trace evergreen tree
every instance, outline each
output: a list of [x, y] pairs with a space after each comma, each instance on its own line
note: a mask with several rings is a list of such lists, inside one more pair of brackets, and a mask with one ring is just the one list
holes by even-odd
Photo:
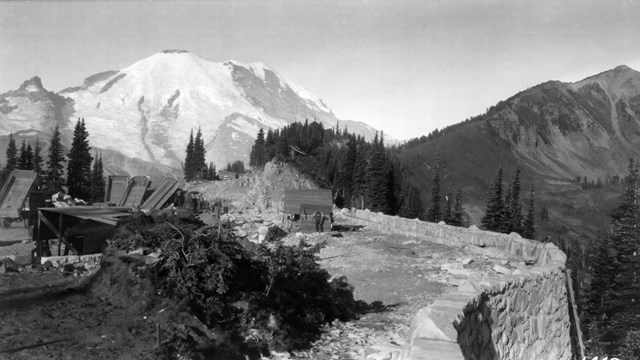
[[33, 161], [32, 168], [36, 173], [41, 174], [42, 172], [43, 157], [42, 156], [42, 150], [40, 146], [39, 140], [40, 139], [36, 138], [36, 142], [33, 153]]
[[521, 188], [520, 181], [520, 176], [521, 172], [520, 168], [516, 168], [516, 170], [513, 181], [511, 185], [511, 191], [509, 205], [509, 209], [508, 211], [510, 224], [509, 225], [509, 232], [514, 232], [522, 234], [523, 229], [522, 228], [523, 221], [522, 206], [522, 202], [520, 198], [520, 192]]
[[489, 191], [486, 210], [481, 222], [483, 229], [491, 231], [500, 231], [503, 223], [504, 223], [505, 213], [504, 205], [502, 195], [502, 184], [503, 170], [500, 166], [496, 179], [492, 184]]
[[53, 191], [59, 191], [65, 182], [63, 175], [64, 164], [65, 160], [58, 126], [56, 126], [51, 140], [47, 162], [46, 182], [48, 186], [51, 186]]
[[367, 160], [368, 146], [363, 138], [359, 138], [356, 150], [356, 158], [354, 168], [352, 187], [352, 206], [362, 209], [365, 209], [365, 196], [367, 181], [366, 182], [367, 176]]
[[402, 192], [402, 196], [403, 202], [399, 210], [398, 215], [402, 217], [413, 219], [417, 218], [421, 218], [423, 211], [423, 207], [420, 194], [418, 189], [411, 185], [406, 184]]
[[463, 200], [462, 191], [458, 190], [456, 195], [454, 207], [453, 208], [451, 217], [448, 223], [454, 226], [463, 226]]
[[183, 166], [184, 178], [186, 182], [193, 181], [195, 176], [194, 163], [194, 143], [193, 130], [191, 130], [188, 145], [187, 143], [185, 160]]
[[540, 221], [547, 221], [549, 220], [549, 216], [548, 209], [546, 205], [547, 204], [543, 204], [541, 209], [540, 212], [539, 217]]
[[368, 205], [371, 211], [387, 213], [389, 209], [387, 201], [388, 191], [387, 184], [386, 159], [383, 140], [382, 137], [378, 139], [378, 134], [376, 133], [373, 143], [370, 148], [367, 164], [365, 171], [367, 175], [366, 177], [365, 198]]
[[89, 135], [86, 129], [84, 119], [78, 119], [77, 123], [75, 127], [72, 141], [71, 148], [68, 154], [67, 181], [67, 185], [69, 189], [69, 194], [74, 197], [87, 200], [92, 199], [91, 188], [90, 190], [92, 170], [91, 167], [93, 159], [90, 153], [90, 148], [88, 140]]
[[20, 151], [18, 165], [18, 169], [27, 170], [29, 169], [28, 165], [31, 161], [28, 157], [26, 144], [26, 140], [24, 138], [20, 149]]
[[639, 207], [638, 200], [638, 167], [631, 159], [629, 167], [629, 173], [626, 190], [622, 197], [620, 206], [612, 214], [612, 235], [613, 245], [616, 250], [619, 267], [619, 271], [614, 279], [613, 285], [617, 295], [614, 299], [617, 312], [615, 319], [620, 326], [621, 333], [625, 333], [632, 326], [637, 326], [637, 318], [640, 314], [640, 280], [637, 275], [640, 268], [640, 258], [637, 254], [640, 246], [640, 227], [638, 216]]
[[427, 211], [426, 220], [432, 222], [438, 222], [442, 220], [440, 201], [440, 193], [441, 189], [440, 180], [440, 160], [438, 156], [435, 167], [434, 171], [434, 175], [432, 180], [431, 197], [431, 204]]
[[626, 182], [626, 189], [620, 200], [620, 205], [611, 214], [612, 220], [605, 234], [599, 244], [594, 261], [592, 282], [586, 311], [588, 319], [594, 323], [596, 330], [602, 335], [602, 339], [610, 344], [607, 352], [615, 353], [624, 340], [626, 333], [631, 330], [637, 329], [637, 318], [640, 314], [640, 280], [637, 273], [640, 268], [640, 259], [637, 255], [640, 237], [638, 193], [638, 168], [631, 159], [629, 167], [629, 175]]
[[499, 227], [497, 231], [503, 233], [507, 233], [507, 234], [511, 232], [511, 211], [512, 189], [510, 185], [507, 189], [504, 195], [504, 214], [502, 222]]
[[453, 197], [452, 193], [450, 193], [446, 196], [445, 211], [443, 218], [448, 225], [451, 221], [453, 213]]
[[33, 164], [33, 150], [30, 143], [27, 146], [25, 156], [25, 165], [24, 169], [28, 170], [32, 170], [34, 165]]
[[533, 239], [535, 235], [535, 205], [534, 207], [535, 197], [534, 187], [532, 184], [529, 196], [529, 201], [528, 206], [527, 215], [524, 221], [522, 232], [522, 237], [529, 239]]
[[262, 168], [264, 165], [263, 154], [264, 156], [265, 138], [264, 131], [261, 127], [258, 132], [256, 140], [251, 150], [250, 157], [250, 166], [256, 168]]
[[91, 178], [91, 186], [90, 184], [91, 192], [91, 202], [99, 202], [104, 200], [105, 196], [105, 189], [106, 185], [103, 166], [103, 161], [101, 156], [96, 156], [94, 159]]
[[193, 171], [194, 179], [198, 180], [204, 178], [206, 167], [206, 152], [204, 146], [204, 141], [201, 130], [199, 127], [196, 136], [194, 140], [193, 153]]
[[19, 161], [18, 152], [12, 132], [9, 136], [8, 146], [6, 150], [6, 161], [7, 161], [5, 166], [4, 171], [7, 176], [12, 171], [17, 169], [19, 165]]
[[208, 167], [207, 174], [207, 180], [213, 181], [216, 180], [217, 174], [215, 164], [214, 166], [213, 162], [210, 162]]
[[244, 162], [240, 160], [238, 160], [231, 163], [227, 163], [225, 170], [231, 172], [242, 174], [245, 172]]
[[275, 155], [275, 151], [276, 135], [272, 130], [268, 130], [266, 137], [264, 149], [263, 159], [263, 165], [272, 160]]

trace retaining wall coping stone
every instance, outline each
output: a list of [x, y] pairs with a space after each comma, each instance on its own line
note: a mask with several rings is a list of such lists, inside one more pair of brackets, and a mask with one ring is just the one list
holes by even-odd
[[41, 257], [40, 262], [41, 264], [45, 264], [48, 261], [52, 262], [56, 261], [59, 265], [72, 264], [82, 263], [89, 264], [99, 264], [102, 258], [102, 254], [93, 254], [89, 255], [79, 255], [61, 256], [57, 256]]

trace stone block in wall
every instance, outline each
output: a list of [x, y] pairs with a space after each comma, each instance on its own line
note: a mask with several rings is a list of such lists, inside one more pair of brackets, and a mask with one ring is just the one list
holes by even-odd
[[408, 334], [408, 343], [412, 343], [417, 339], [430, 339], [455, 342], [458, 335], [456, 330], [453, 325], [453, 321], [462, 315], [462, 310], [469, 300], [466, 296], [443, 298], [438, 299], [435, 303], [427, 308], [421, 309], [415, 316], [411, 327]]
[[445, 359], [450, 360], [465, 360], [458, 343], [453, 342], [429, 339], [418, 339], [412, 346], [405, 346], [401, 355], [400, 359], [421, 360]]
[[482, 285], [479, 283], [475, 281], [471, 280], [465, 280], [462, 284], [458, 286], [458, 292], [462, 293], [471, 294], [476, 294], [480, 293], [483, 289]]
[[506, 275], [510, 275], [512, 270], [504, 266], [498, 264], [494, 264], [492, 268], [492, 270], [500, 274]]

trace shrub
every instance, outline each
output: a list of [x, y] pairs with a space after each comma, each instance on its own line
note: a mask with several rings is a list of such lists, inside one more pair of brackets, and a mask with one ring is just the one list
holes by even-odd
[[322, 325], [337, 318], [346, 320], [354, 313], [347, 305], [353, 304], [351, 292], [347, 291], [352, 301], [345, 301], [345, 285], [329, 282], [329, 273], [319, 266], [317, 254], [322, 245], [311, 246], [301, 241], [297, 246], [286, 246], [279, 242], [266, 243], [256, 247], [243, 247], [231, 230], [204, 225], [188, 210], [178, 213], [168, 210], [151, 215], [135, 214], [116, 231], [112, 245], [118, 249], [129, 251], [141, 248], [146, 252], [160, 253], [157, 263], [139, 267], [135, 271], [141, 276], [150, 279], [159, 294], [173, 299], [219, 335], [218, 343], [231, 344], [234, 350], [239, 352], [295, 349], [305, 347], [320, 336]]

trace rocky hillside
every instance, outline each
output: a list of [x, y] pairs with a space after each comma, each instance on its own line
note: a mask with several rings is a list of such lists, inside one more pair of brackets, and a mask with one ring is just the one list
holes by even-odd
[[517, 165], [523, 169], [523, 197], [531, 184], [536, 184], [538, 207], [545, 205], [549, 206], [551, 220], [556, 219], [557, 223], [549, 227], [550, 231], [560, 227], [580, 228], [594, 235], [605, 220], [617, 197], [616, 191], [602, 190], [583, 191], [573, 180], [577, 176], [593, 181], [610, 179], [615, 175], [624, 176], [629, 158], [640, 158], [640, 73], [626, 66], [619, 67], [574, 83], [547, 82], [521, 92], [489, 109], [485, 114], [442, 130], [438, 135], [402, 152], [400, 159], [413, 173], [413, 180], [423, 191], [422, 195], [427, 204], [436, 155], [440, 154], [444, 162], [443, 172], [445, 192], [461, 188], [466, 198], [466, 209], [474, 223], [478, 223], [482, 215], [487, 192], [499, 166], [505, 167], [505, 186], [509, 181]]
[[[85, 119], [91, 147], [106, 151], [108, 168], [115, 172], [124, 171], [134, 175], [156, 166], [155, 170], [164, 171], [163, 166], [180, 170], [191, 130], [201, 128], [206, 144], [207, 162], [213, 161], [219, 168], [234, 160], [244, 160], [247, 165], [249, 152], [259, 128], [275, 129], [296, 121], [316, 120], [331, 128], [339, 122], [352, 132], [372, 138], [376, 131], [365, 123], [339, 120], [320, 99], [261, 63], [245, 64], [235, 61], [217, 63], [205, 60], [190, 52], [179, 50], [168, 50], [153, 55], [119, 71], [107, 71], [88, 77], [82, 85], [65, 89], [56, 94], [46, 90], [38, 77], [27, 81], [18, 90], [0, 94], [0, 147], [10, 132], [29, 139], [36, 135], [45, 140], [55, 125], [59, 125], [65, 141], [69, 142], [76, 118], [81, 117]], [[126, 159], [118, 159], [118, 154]]]
[[230, 205], [232, 212], [240, 212], [245, 214], [257, 215], [273, 221], [281, 220], [281, 211], [284, 207], [284, 195], [285, 189], [319, 189], [318, 184], [309, 176], [301, 172], [295, 167], [288, 163], [276, 162], [270, 162], [265, 165], [264, 171], [253, 171], [242, 175], [237, 179], [233, 179], [221, 181], [210, 181], [189, 183], [189, 189], [202, 192], [204, 199], [209, 201], [222, 200]]

